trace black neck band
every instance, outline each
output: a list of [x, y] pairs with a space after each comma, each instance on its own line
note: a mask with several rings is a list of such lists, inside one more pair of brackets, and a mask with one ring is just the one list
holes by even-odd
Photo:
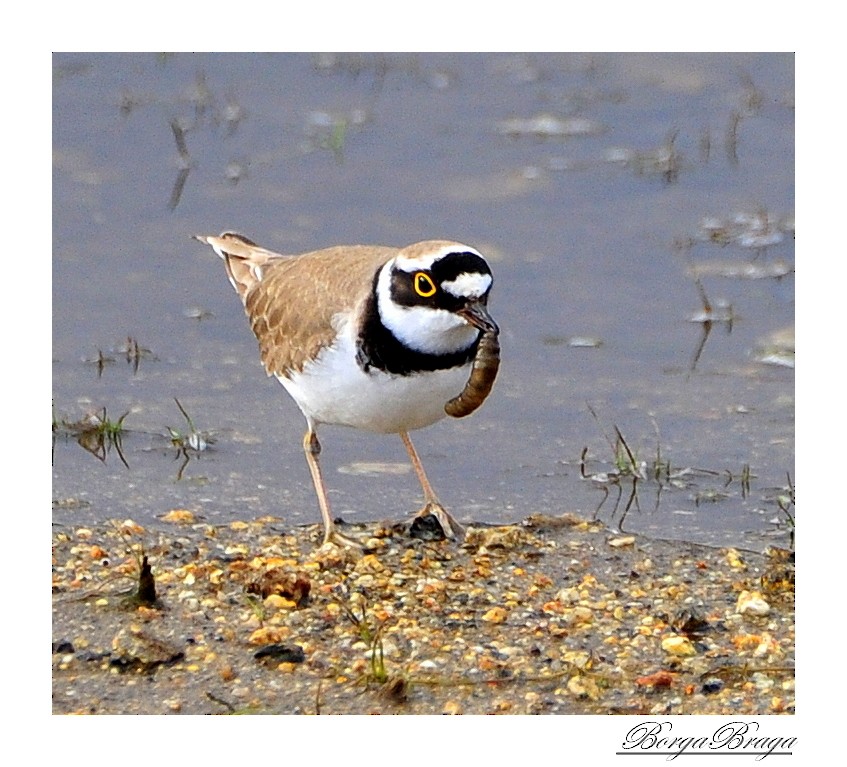
[[416, 351], [403, 344], [383, 323], [378, 310], [376, 296], [376, 288], [379, 275], [374, 278], [373, 288], [364, 308], [362, 321], [357, 339], [357, 363], [367, 373], [373, 368], [392, 374], [403, 375], [426, 371], [446, 370], [467, 364], [473, 360], [479, 343], [478, 339], [468, 348], [457, 352], [442, 354], [433, 354]]

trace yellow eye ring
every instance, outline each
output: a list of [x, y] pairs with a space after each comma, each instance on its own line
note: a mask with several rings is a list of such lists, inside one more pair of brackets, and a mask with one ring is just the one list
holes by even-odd
[[437, 289], [435, 284], [430, 276], [424, 272], [419, 272], [414, 275], [413, 281], [415, 292], [420, 296], [426, 298], [432, 297], [436, 293]]

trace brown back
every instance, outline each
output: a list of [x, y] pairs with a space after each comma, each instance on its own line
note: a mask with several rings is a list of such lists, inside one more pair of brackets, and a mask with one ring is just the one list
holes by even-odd
[[400, 251], [396, 248], [377, 246], [338, 246], [295, 256], [287, 256], [261, 248], [242, 236], [226, 234], [219, 237], [203, 238], [224, 258], [230, 280], [242, 299], [254, 333], [259, 341], [261, 358], [269, 375], [284, 374], [289, 371], [301, 371], [306, 362], [316, 356], [322, 347], [332, 342], [336, 332], [333, 322], [336, 315], [356, 310], [369, 294], [374, 277], [381, 266]]

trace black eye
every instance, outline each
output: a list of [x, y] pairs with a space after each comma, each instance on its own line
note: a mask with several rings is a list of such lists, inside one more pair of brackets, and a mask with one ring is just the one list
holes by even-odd
[[430, 276], [423, 272], [419, 272], [414, 275], [413, 279], [415, 292], [420, 296], [426, 298], [432, 297], [436, 293], [437, 289], [435, 284]]

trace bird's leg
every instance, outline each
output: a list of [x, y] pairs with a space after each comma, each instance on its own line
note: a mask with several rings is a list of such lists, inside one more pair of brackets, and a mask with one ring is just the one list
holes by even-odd
[[427, 477], [420, 459], [407, 432], [400, 432], [400, 436], [406, 448], [411, 462], [422, 488], [425, 499], [425, 505], [415, 516], [416, 518], [431, 515], [437, 519], [446, 537], [462, 539], [465, 533], [464, 527], [441, 505]]
[[304, 437], [303, 446], [309, 468], [315, 488], [324, 525], [324, 544], [331, 543], [338, 545], [361, 549], [362, 545], [353, 539], [343, 535], [337, 529], [332, 517], [325, 486], [323, 480], [318, 458], [321, 451], [321, 447], [315, 432], [310, 424]]

